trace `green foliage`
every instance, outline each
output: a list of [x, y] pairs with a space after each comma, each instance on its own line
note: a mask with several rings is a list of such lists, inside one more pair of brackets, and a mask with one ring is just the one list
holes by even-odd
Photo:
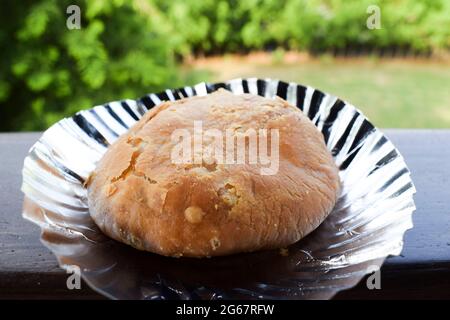
[[[151, 91], [160, 90], [168, 86], [178, 84], [172, 45], [166, 41], [168, 37], [152, 20], [130, 1], [72, 1], [42, 0], [40, 1], [2, 2], [0, 13], [0, 69], [0, 104], [2, 120], [0, 124], [0, 131], [17, 130], [36, 130], [45, 128], [62, 117], [70, 115], [79, 110], [112, 100], [137, 97]], [[77, 4], [81, 9], [81, 29], [69, 30], [66, 26], [66, 8], [72, 4]]]
[[[450, 49], [450, 0], [363, 0], [359, 1], [339, 0], [167, 0], [32, 0], [19, 1], [7, 0], [0, 3], [0, 110], [1, 114], [0, 131], [44, 129], [62, 117], [106, 101], [137, 97], [148, 92], [181, 85], [183, 80], [194, 81], [191, 75], [185, 75], [177, 69], [177, 61], [193, 54], [211, 54], [282, 48], [274, 51], [274, 61], [281, 60], [284, 49], [323, 51], [353, 47], [385, 48], [394, 47], [408, 48], [419, 51]], [[74, 3], [81, 8], [81, 30], [69, 30], [66, 26], [66, 8]], [[367, 7], [375, 4], [381, 8], [381, 30], [370, 30], [366, 27]]]
[[[153, 1], [162, 12], [167, 13], [165, 23], [173, 26], [177, 33], [178, 53], [183, 54], [192, 52], [211, 53], [240, 52], [266, 48], [272, 49], [277, 47], [318, 51], [340, 49], [350, 47], [365, 47], [376, 48], [401, 47], [421, 51], [450, 48], [450, 1], [446, 0], [269, 0], [207, 0], [203, 1], [193, 0], [171, 1], [157, 0]], [[381, 29], [369, 30], [366, 24], [369, 14], [366, 9], [372, 5], [377, 5], [381, 12]]]

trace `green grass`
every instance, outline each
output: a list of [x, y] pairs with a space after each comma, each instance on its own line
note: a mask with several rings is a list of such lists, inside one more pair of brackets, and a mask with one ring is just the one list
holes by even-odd
[[355, 105], [378, 127], [403, 128], [450, 128], [450, 65], [446, 63], [393, 60], [384, 61], [372, 58], [356, 59], [357, 60], [325, 58], [295, 63], [253, 62], [250, 60], [225, 58], [221, 61], [216, 61], [210, 64], [206, 63], [196, 67], [192, 71], [197, 74], [196, 79], [200, 74], [205, 80], [214, 81], [221, 81], [238, 77], [267, 77], [309, 85], [335, 95]]

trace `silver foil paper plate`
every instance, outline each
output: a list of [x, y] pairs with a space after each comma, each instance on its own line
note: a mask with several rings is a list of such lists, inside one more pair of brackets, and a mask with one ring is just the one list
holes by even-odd
[[[60, 267], [71, 270], [74, 265], [80, 268], [82, 277], [93, 289], [110, 298], [123, 299], [329, 299], [338, 292], [356, 285], [365, 275], [380, 267], [387, 256], [401, 254], [404, 232], [412, 227], [412, 214], [415, 208], [413, 197], [415, 189], [404, 160], [394, 145], [353, 106], [333, 96], [307, 86], [275, 80], [250, 78], [232, 80], [225, 83], [205, 83], [149, 95], [137, 100], [127, 100], [109, 103], [79, 112], [72, 117], [63, 119], [48, 129], [30, 150], [24, 162], [22, 190], [25, 194], [23, 217], [39, 226], [42, 231], [41, 241], [57, 256]], [[289, 247], [287, 255], [281, 255], [278, 250], [250, 253], [206, 259], [170, 258], [136, 250], [106, 237], [95, 225], [89, 214], [86, 189], [83, 184], [109, 146], [124, 133], [149, 109], [163, 101], [211, 93], [219, 88], [226, 88], [236, 94], [251, 93], [271, 98], [279, 96], [302, 110], [322, 132], [328, 148], [340, 170], [342, 192], [334, 209], [327, 219], [310, 235]]]

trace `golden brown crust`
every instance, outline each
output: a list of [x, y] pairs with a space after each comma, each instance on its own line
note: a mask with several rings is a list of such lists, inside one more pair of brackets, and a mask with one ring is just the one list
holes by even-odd
[[[115, 239], [139, 249], [169, 256], [203, 257], [284, 247], [297, 241], [312, 231], [324, 220], [335, 204], [339, 190], [338, 170], [325, 146], [322, 135], [302, 112], [281, 99], [274, 100], [252, 95], [235, 95], [223, 89], [206, 96], [185, 99], [174, 102], [166, 102], [151, 110], [128, 132], [112, 145], [99, 163], [89, 182], [88, 195], [91, 216], [104, 233]], [[233, 127], [237, 135], [249, 128], [279, 129], [279, 171], [273, 175], [261, 175], [259, 164], [174, 164], [170, 154], [174, 146], [171, 135], [175, 129], [185, 128], [192, 132], [194, 121], [202, 120], [204, 130], [211, 128], [222, 130]]]

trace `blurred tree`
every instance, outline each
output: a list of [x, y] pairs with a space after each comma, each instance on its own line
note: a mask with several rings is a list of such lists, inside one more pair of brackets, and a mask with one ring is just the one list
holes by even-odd
[[[33, 1], [7, 1], [0, 3], [0, 109], [1, 114], [0, 131], [19, 130], [36, 130], [45, 128], [62, 117], [70, 115], [81, 109], [112, 100], [137, 97], [146, 93], [177, 84], [173, 51], [165, 33], [131, 1], [114, 0], [70, 1], [45, 0]], [[66, 8], [73, 3], [81, 8], [81, 29], [69, 30], [66, 26]]]
[[[450, 0], [360, 0], [356, 1], [342, 0], [219, 0], [142, 0], [154, 5], [164, 18], [164, 23], [171, 31], [176, 43], [175, 50], [182, 55], [193, 53], [212, 54], [234, 52], [246, 52], [251, 50], [283, 48], [316, 51], [326, 51], [345, 48], [356, 48], [365, 47], [379, 49], [400, 47], [414, 51], [423, 52], [450, 48]], [[381, 13], [381, 30], [371, 30], [365, 25], [368, 17], [367, 8], [374, 5], [379, 6]]]

